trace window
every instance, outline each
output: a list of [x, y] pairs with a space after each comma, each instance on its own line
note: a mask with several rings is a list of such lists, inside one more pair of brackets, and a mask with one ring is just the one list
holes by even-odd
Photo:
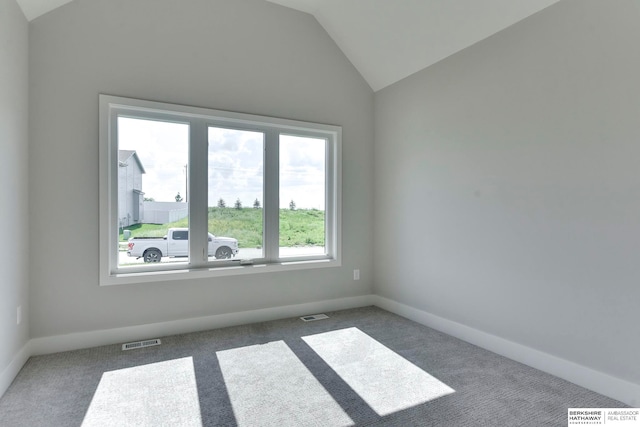
[[253, 273], [340, 265], [340, 229], [341, 127], [325, 125], [100, 95], [100, 183], [101, 223], [100, 244], [101, 284], [112, 284]]
[[188, 240], [188, 230], [184, 231], [180, 230], [182, 231], [173, 231], [172, 236], [173, 240]]

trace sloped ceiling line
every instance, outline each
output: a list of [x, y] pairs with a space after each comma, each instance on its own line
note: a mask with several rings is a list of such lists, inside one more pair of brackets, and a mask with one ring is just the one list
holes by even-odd
[[[375, 92], [384, 88], [498, 32], [555, 3], [560, 0], [529, 0], [523, 1], [501, 0], [318, 0], [265, 0], [276, 4], [312, 14], [332, 38]], [[73, 0], [17, 0], [29, 22]]]

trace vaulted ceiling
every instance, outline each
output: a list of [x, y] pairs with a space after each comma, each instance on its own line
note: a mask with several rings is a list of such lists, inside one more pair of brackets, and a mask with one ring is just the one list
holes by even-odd
[[[502, 30], [531, 15], [555, 3], [560, 0], [372, 0], [266, 0], [274, 3], [312, 14], [332, 38], [373, 89], [377, 91], [437, 62]], [[73, 0], [17, 0], [29, 21]]]
[[500, 31], [558, 1], [552, 0], [393, 0], [268, 0], [279, 4], [313, 14], [373, 89], [376, 91], [400, 80]]

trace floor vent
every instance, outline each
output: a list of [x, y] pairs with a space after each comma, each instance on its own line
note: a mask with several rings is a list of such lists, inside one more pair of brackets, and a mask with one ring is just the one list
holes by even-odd
[[321, 320], [330, 318], [325, 314], [315, 314], [317, 315], [313, 315], [305, 316], [301, 317], [300, 319], [306, 322]]
[[148, 340], [140, 341], [136, 342], [126, 343], [122, 345], [122, 350], [128, 350], [146, 347], [152, 346], [161, 345], [161, 340], [159, 339], [150, 339], [152, 340]]

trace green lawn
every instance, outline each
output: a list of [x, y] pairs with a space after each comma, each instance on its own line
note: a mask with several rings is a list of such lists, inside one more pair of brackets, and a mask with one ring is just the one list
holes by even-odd
[[[261, 247], [263, 234], [262, 209], [246, 208], [239, 209], [210, 207], [209, 211], [208, 230], [215, 235], [237, 238], [240, 248]], [[280, 209], [280, 247], [303, 246], [324, 246], [324, 211], [314, 210], [298, 210]], [[139, 224], [124, 228], [130, 230], [132, 237], [163, 237], [169, 228], [188, 227], [188, 222], [186, 218], [172, 223], [159, 225], [153, 224]], [[120, 237], [121, 242], [125, 240], [121, 230]]]

